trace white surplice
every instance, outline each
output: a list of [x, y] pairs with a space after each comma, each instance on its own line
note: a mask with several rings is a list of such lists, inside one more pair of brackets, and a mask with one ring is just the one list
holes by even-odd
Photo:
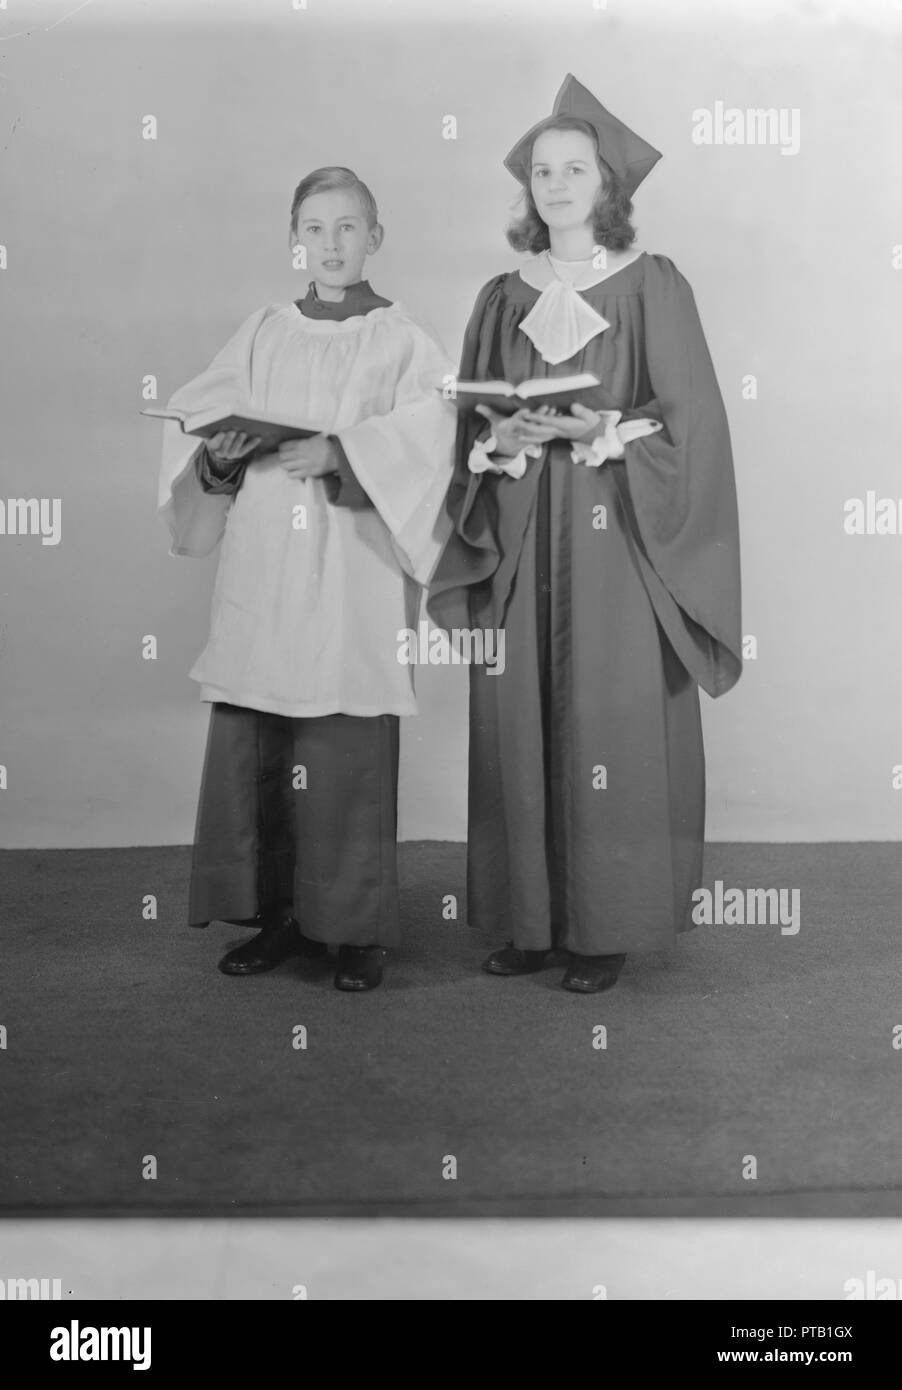
[[356, 476], [375, 506], [358, 510], [329, 503], [323, 479], [290, 479], [274, 454], [251, 462], [236, 495], [205, 494], [195, 472], [198, 439], [183, 434], [178, 423], [165, 421], [158, 506], [172, 536], [171, 555], [206, 556], [222, 541], [207, 645], [189, 675], [201, 684], [200, 699], [226, 702], [290, 716], [415, 714], [413, 668], [398, 661], [400, 631], [416, 627], [422, 593], [451, 529], [443, 503], [451, 475], [456, 411], [437, 389], [453, 369], [436, 343], [397, 303], [340, 321], [307, 318], [293, 305], [269, 305], [250, 316], [204, 372], [173, 394], [170, 407], [190, 412], [239, 403], [305, 421], [312, 428], [338, 436]]

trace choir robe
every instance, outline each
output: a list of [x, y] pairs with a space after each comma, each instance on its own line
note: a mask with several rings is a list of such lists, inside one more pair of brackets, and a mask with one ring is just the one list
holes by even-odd
[[441, 350], [397, 302], [344, 318], [310, 316], [294, 304], [272, 304], [250, 315], [205, 371], [174, 393], [168, 405], [191, 413], [234, 403], [302, 419], [309, 427], [337, 437], [354, 474], [373, 505], [362, 509], [332, 505], [332, 478], [291, 479], [273, 454], [254, 460], [236, 494], [205, 492], [195, 467], [203, 445], [166, 420], [158, 503], [172, 537], [170, 555], [205, 556], [221, 542], [208, 642], [189, 675], [201, 685], [201, 700], [222, 701], [289, 716], [415, 714], [413, 668], [398, 661], [399, 633], [416, 625], [422, 588], [430, 576], [451, 527], [443, 505], [451, 472], [455, 412], [437, 389], [450, 368]]
[[723, 404], [690, 286], [667, 257], [644, 253], [581, 295], [610, 325], [566, 360], [550, 366], [519, 327], [540, 296], [517, 272], [496, 276], [482, 289], [467, 329], [460, 378], [520, 380], [591, 370], [599, 378], [590, 405], [663, 422], [664, 429], [624, 444], [624, 457], [593, 468], [573, 461], [569, 442], [553, 441], [519, 478], [467, 469], [470, 448], [487, 426], [478, 414], [460, 417], [455, 475], [447, 501], [455, 529], [430, 585], [429, 612], [437, 626], [504, 629], [505, 669], [501, 675], [475, 665], [470, 672], [468, 912], [471, 925], [503, 935], [523, 949], [561, 948], [592, 956], [666, 947], [691, 923], [691, 894], [701, 880], [705, 786], [698, 687], [715, 697], [732, 688], [741, 671], [738, 523], [730, 441]]
[[[332, 943], [397, 945], [399, 936], [396, 849], [398, 714], [414, 711], [411, 671], [398, 663], [398, 629], [408, 624], [450, 525], [441, 505], [451, 471], [454, 411], [435, 392], [448, 366], [434, 342], [401, 310], [360, 282], [339, 303], [319, 301], [314, 286], [293, 306], [273, 306], [248, 320], [205, 373], [173, 396], [173, 406], [194, 410], [237, 399], [336, 431], [337, 473], [304, 482], [290, 479], [273, 458], [212, 473], [205, 447], [171, 426], [165, 439], [159, 502], [172, 535], [171, 554], [205, 555], [225, 532], [214, 597], [210, 640], [192, 672], [211, 708], [192, 863], [188, 922], [200, 927], [212, 920], [247, 922], [276, 903], [291, 903], [309, 938]], [[290, 519], [299, 500], [307, 508], [306, 527], [293, 533]], [[299, 764], [306, 769], [306, 786], [298, 793], [293, 775]]]

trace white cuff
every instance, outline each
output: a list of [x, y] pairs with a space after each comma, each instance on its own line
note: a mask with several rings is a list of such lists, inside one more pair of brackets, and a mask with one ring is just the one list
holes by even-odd
[[618, 459], [624, 457], [624, 446], [615, 422], [620, 418], [620, 412], [602, 412], [606, 432], [602, 435], [597, 435], [590, 444], [574, 441], [571, 451], [571, 457], [574, 462], [579, 462], [591, 467], [599, 467], [610, 459]]
[[605, 433], [596, 437], [590, 445], [575, 440], [571, 452], [571, 458], [590, 467], [598, 467], [610, 459], [620, 459], [624, 457], [625, 443], [660, 431], [663, 427], [661, 422], [648, 418], [628, 420], [618, 425], [621, 415], [620, 411], [600, 412], [605, 426]]
[[468, 460], [469, 471], [477, 474], [485, 472], [503, 473], [517, 480], [524, 476], [527, 466], [527, 457], [541, 457], [543, 447], [539, 445], [526, 446], [513, 457], [505, 456], [503, 462], [496, 463], [490, 456], [497, 446], [497, 442], [492, 434], [486, 440], [474, 442]]

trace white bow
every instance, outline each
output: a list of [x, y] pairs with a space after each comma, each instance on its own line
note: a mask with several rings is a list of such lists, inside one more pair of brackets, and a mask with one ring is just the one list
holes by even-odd
[[519, 327], [530, 339], [544, 360], [552, 364], [557, 364], [570, 358], [594, 337], [610, 327], [609, 322], [587, 304], [569, 281], [554, 279], [542, 291], [532, 310], [521, 322]]

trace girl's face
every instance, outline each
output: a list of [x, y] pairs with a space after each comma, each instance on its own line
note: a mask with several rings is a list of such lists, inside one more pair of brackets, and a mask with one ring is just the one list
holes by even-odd
[[315, 281], [332, 288], [341, 288], [359, 281], [366, 257], [377, 249], [382, 240], [382, 229], [378, 224], [370, 228], [360, 197], [351, 189], [334, 189], [311, 195], [302, 202], [297, 212], [295, 244], [301, 244], [306, 250], [306, 267]]
[[531, 191], [539, 215], [551, 230], [564, 231], [592, 224], [594, 204], [603, 185], [602, 175], [597, 163], [594, 144], [587, 134], [574, 130], [550, 130], [541, 133], [534, 143], [532, 153]]

